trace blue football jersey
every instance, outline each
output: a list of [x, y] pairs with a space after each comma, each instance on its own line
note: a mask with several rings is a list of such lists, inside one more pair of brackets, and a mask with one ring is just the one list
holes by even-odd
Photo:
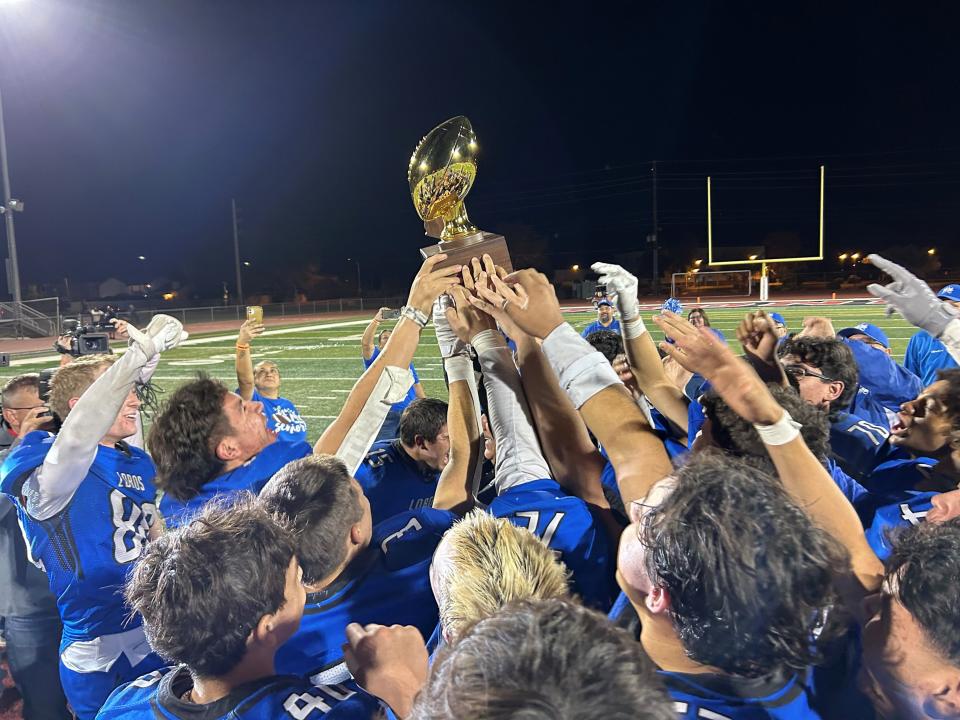
[[934, 459], [922, 457], [917, 458], [896, 456], [877, 466], [861, 483], [873, 493], [886, 493], [916, 490], [920, 488], [929, 489], [928, 482], [935, 473], [934, 469], [938, 462]]
[[251, 400], [263, 403], [264, 413], [267, 419], [267, 427], [277, 432], [277, 440], [294, 443], [307, 441], [307, 426], [293, 402], [286, 398], [281, 397], [275, 398], [269, 398], [262, 395], [255, 388]]
[[904, 360], [904, 366], [918, 376], [924, 388], [937, 381], [937, 371], [941, 369], [953, 369], [958, 367], [957, 363], [940, 340], [935, 338], [925, 331], [920, 330], [911, 337], [908, 343]]
[[197, 495], [184, 502], [172, 497], [169, 493], [164, 493], [160, 503], [160, 511], [168, 527], [178, 527], [186, 523], [201, 510], [206, 503], [216, 497], [230, 497], [243, 491], [247, 491], [257, 494], [271, 477], [288, 463], [312, 454], [312, 447], [304, 442], [289, 443], [277, 441], [268, 446], [242, 466], [218, 476], [203, 485]]
[[614, 560], [605, 531], [583, 500], [565, 492], [554, 479], [541, 479], [510, 488], [493, 500], [488, 509], [494, 516], [507, 519], [513, 524], [532, 532], [552, 549], [560, 553], [561, 559], [572, 573], [573, 589], [585, 603], [603, 611], [609, 610], [616, 593], [614, 578]]
[[173, 667], [153, 672], [117, 688], [110, 696], [97, 715], [97, 720], [141, 720], [148, 717], [158, 720], [316, 720], [323, 718], [330, 720], [371, 720], [379, 710], [379, 701], [365, 693], [353, 682], [327, 686], [317, 686], [295, 676], [271, 676], [242, 685], [220, 700], [203, 705], [185, 701], [181, 698], [193, 688], [193, 682], [186, 667]]
[[722, 720], [803, 720], [816, 719], [820, 717], [811, 707], [810, 691], [803, 678], [793, 674], [787, 676], [775, 675], [752, 679], [710, 674], [691, 674], [657, 671], [674, 703], [674, 708], [679, 718]]
[[[870, 545], [880, 560], [885, 561], [891, 554], [898, 529], [917, 525], [925, 520], [927, 514], [932, 507], [932, 499], [938, 492], [905, 492], [899, 495], [876, 496], [858, 506], [858, 510], [865, 519], [866, 528], [865, 535]], [[865, 505], [869, 505], [873, 515], [866, 510]]]
[[858, 383], [869, 391], [873, 399], [885, 408], [894, 412], [898, 411], [902, 403], [916, 398], [924, 387], [920, 378], [912, 371], [898, 364], [885, 352], [862, 341], [844, 339], [853, 354], [858, 367]]
[[889, 460], [908, 457], [907, 453], [891, 445], [888, 440], [890, 433], [888, 424], [870, 421], [853, 414], [841, 411], [832, 415], [830, 419], [830, 444], [833, 457], [847, 475], [861, 482], [878, 466]]
[[8, 455], [0, 470], [0, 490], [14, 499], [31, 558], [45, 570], [62, 619], [64, 642], [83, 641], [128, 630], [141, 624], [139, 616], [131, 618], [121, 592], [129, 571], [140, 556], [150, 528], [157, 518], [154, 463], [142, 449], [128, 446], [122, 448], [98, 446], [93, 464], [64, 510], [45, 521], [33, 520], [21, 503], [22, 486], [29, 474], [43, 463], [56, 437], [38, 430], [26, 435], [19, 446]]
[[429, 638], [439, 620], [439, 613], [429, 580], [429, 570], [434, 551], [443, 535], [454, 523], [456, 516], [448, 511], [429, 508], [400, 514], [375, 526], [370, 546], [351, 563], [341, 576], [321, 592], [308, 594], [300, 628], [278, 652], [275, 663], [278, 672], [312, 676], [315, 681], [339, 681], [347, 676], [341, 647], [345, 641], [345, 628], [349, 622], [410, 625], [417, 626], [424, 638]]
[[374, 444], [355, 475], [371, 505], [374, 525], [405, 511], [431, 507], [440, 475], [439, 471], [418, 463], [403, 450], [399, 440], [384, 440]]

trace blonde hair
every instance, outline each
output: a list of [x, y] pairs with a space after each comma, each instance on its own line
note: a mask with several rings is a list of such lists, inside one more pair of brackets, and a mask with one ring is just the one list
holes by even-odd
[[116, 355], [96, 354], [83, 356], [60, 368], [55, 372], [50, 382], [49, 403], [50, 408], [61, 420], [65, 420], [70, 410], [70, 399], [80, 397], [94, 382], [101, 375], [101, 370], [109, 367], [118, 359]]
[[447, 575], [445, 592], [440, 605], [440, 621], [445, 633], [451, 638], [466, 626], [493, 615], [505, 604], [515, 600], [569, 598], [568, 581], [569, 573], [548, 546], [531, 533], [512, 524], [508, 520], [495, 517], [481, 510], [475, 510], [454, 525], [445, 538], [449, 543], [450, 571]]

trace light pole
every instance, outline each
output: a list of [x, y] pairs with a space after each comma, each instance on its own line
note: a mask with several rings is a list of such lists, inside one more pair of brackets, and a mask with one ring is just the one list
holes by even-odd
[[23, 210], [23, 202], [11, 198], [7, 152], [3, 115], [2, 92], [0, 92], [0, 170], [2, 170], [3, 196], [3, 202], [0, 211], [5, 217], [10, 266], [9, 271], [10, 290], [15, 304], [17, 317], [19, 316], [22, 299], [18, 264], [13, 211], [19, 212]]
[[361, 295], [361, 273], [360, 264], [358, 260], [348, 257], [347, 260], [355, 263], [357, 272], [357, 292], [359, 298]]

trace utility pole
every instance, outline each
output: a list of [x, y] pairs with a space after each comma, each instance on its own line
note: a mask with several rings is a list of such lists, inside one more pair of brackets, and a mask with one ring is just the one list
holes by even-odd
[[22, 209], [22, 203], [12, 199], [10, 186], [6, 140], [3, 116], [2, 93], [0, 91], [0, 169], [2, 169], [3, 197], [3, 202], [0, 208], [5, 218], [9, 257], [9, 270], [8, 275], [10, 287], [18, 319], [20, 314], [20, 305], [22, 301], [15, 235], [13, 211]]
[[232, 209], [233, 239], [234, 248], [236, 283], [238, 300], [238, 304], [243, 304], [244, 300], [244, 296], [242, 288], [241, 268], [239, 250], [239, 236], [238, 231], [237, 208], [235, 199], [231, 199]]
[[658, 228], [658, 203], [657, 192], [658, 188], [657, 165], [657, 161], [653, 160], [651, 169], [652, 175], [652, 213], [653, 229], [651, 237], [652, 251], [653, 255], [652, 270], [652, 291], [655, 296], [659, 294], [658, 284], [659, 280], [658, 257], [659, 245]]

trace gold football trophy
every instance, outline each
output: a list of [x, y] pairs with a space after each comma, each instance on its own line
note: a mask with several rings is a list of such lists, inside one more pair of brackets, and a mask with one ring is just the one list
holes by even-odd
[[476, 156], [479, 149], [471, 123], [465, 116], [457, 116], [448, 120], [435, 128], [422, 139], [412, 154], [408, 170], [408, 182], [414, 205], [429, 235], [440, 240], [438, 244], [420, 249], [424, 259], [438, 253], [446, 253], [449, 257], [441, 265], [467, 264], [471, 258], [489, 254], [496, 264], [512, 272], [512, 265], [504, 236], [479, 230], [470, 222], [463, 202], [472, 187], [476, 174]]

